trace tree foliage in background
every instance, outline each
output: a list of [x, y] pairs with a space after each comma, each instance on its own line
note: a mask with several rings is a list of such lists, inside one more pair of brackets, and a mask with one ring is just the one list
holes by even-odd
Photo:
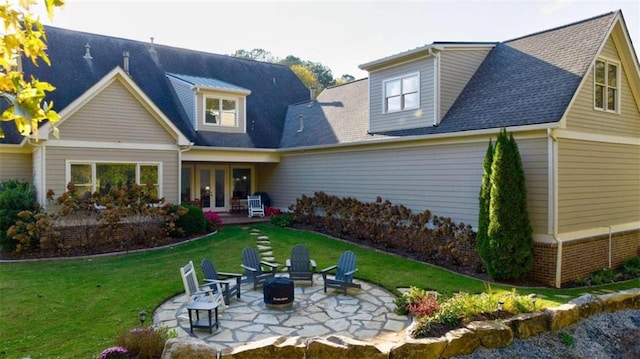
[[498, 280], [520, 279], [528, 273], [533, 263], [533, 246], [532, 229], [528, 214], [525, 176], [519, 151], [513, 135], [507, 135], [506, 129], [502, 129], [497, 139], [493, 154], [490, 178], [490, 185], [489, 225], [487, 231], [488, 247], [486, 265], [489, 276]]
[[[43, 26], [39, 19], [32, 14], [31, 7], [36, 4], [37, 0], [22, 0], [15, 4], [6, 3], [0, 6], [0, 15], [3, 25], [2, 33], [0, 37], [0, 96], [6, 100], [8, 108], [1, 114], [0, 121], [14, 121], [17, 128], [21, 135], [26, 136], [33, 135], [37, 140], [39, 123], [46, 120], [52, 124], [54, 136], [58, 136], [58, 131], [54, 123], [59, 121], [59, 115], [52, 109], [53, 104], [44, 101], [46, 94], [55, 89], [50, 83], [38, 81], [33, 76], [29, 81], [25, 80], [18, 62], [21, 57], [28, 59], [37, 67], [39, 59], [50, 66], [50, 61], [46, 53], [46, 38]], [[50, 19], [52, 19], [54, 8], [64, 5], [64, 0], [45, 0], [45, 5]], [[0, 138], [4, 138], [4, 132], [0, 126]]]
[[490, 258], [488, 233], [488, 229], [490, 222], [490, 216], [491, 180], [491, 169], [494, 151], [492, 142], [490, 140], [483, 163], [483, 173], [479, 198], [479, 204], [478, 227], [476, 238], [476, 245], [478, 253], [486, 265]]
[[[234, 52], [231, 56], [248, 59], [282, 64], [290, 67], [300, 79], [308, 88], [315, 87], [317, 95], [322, 89], [335, 85], [339, 85], [356, 80], [354, 76], [347, 74], [343, 74], [339, 79], [334, 79], [333, 74], [330, 68], [318, 62], [307, 61], [293, 55], [289, 55], [282, 59], [275, 56], [270, 52], [263, 49], [246, 50], [240, 49]], [[304, 67], [307, 71], [302, 70]], [[313, 78], [309, 75], [313, 75]]]

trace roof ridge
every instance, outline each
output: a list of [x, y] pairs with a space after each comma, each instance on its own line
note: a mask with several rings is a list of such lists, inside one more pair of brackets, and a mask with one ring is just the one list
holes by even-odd
[[530, 34], [525, 35], [507, 40], [506, 40], [501, 43], [506, 43], [515, 41], [529, 37], [536, 36], [545, 33], [555, 31], [573, 26], [598, 19], [615, 14], [619, 14], [621, 13], [620, 9], [615, 11], [612, 11], [585, 19], [576, 21], [571, 23], [562, 25], [552, 28], [535, 32]]
[[48, 27], [49, 28], [60, 30], [93, 36], [113, 39], [132, 42], [155, 47], [160, 47], [195, 53], [199, 53], [229, 58], [238, 60], [278, 66], [288, 67], [287, 65], [278, 63], [262, 61], [238, 57], [226, 54], [222, 54], [183, 47], [163, 44], [132, 39], [119, 36], [114, 36], [79, 30], [70, 29], [62, 27], [47, 25], [45, 25], [45, 35]]

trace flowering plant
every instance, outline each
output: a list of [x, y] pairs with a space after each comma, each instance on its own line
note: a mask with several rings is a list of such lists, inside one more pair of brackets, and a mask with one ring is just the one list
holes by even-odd
[[269, 216], [275, 215], [279, 215], [281, 214], [281, 210], [279, 208], [275, 207], [267, 207], [266, 210], [266, 215]]
[[221, 217], [216, 212], [210, 211], [204, 212], [204, 214], [207, 224], [207, 230], [209, 233], [212, 232], [219, 230], [222, 226], [223, 223]]
[[126, 348], [119, 346], [114, 346], [116, 347], [111, 347], [106, 349], [100, 353], [98, 359], [121, 359], [128, 358], [128, 354], [129, 354]]

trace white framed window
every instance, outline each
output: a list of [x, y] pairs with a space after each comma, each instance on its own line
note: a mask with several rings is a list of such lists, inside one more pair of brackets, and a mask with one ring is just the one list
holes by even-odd
[[620, 71], [618, 63], [608, 60], [598, 59], [595, 64], [594, 71], [594, 109], [619, 113], [619, 82]]
[[97, 191], [102, 194], [106, 194], [113, 188], [127, 187], [133, 184], [143, 185], [150, 184], [156, 189], [154, 195], [161, 198], [161, 174], [162, 172], [160, 163], [130, 162], [98, 162], [76, 161], [67, 161], [67, 176], [66, 183], [73, 182], [77, 189], [82, 193], [88, 192], [93, 193]]
[[205, 125], [210, 125], [232, 127], [237, 127], [237, 113], [238, 103], [237, 99], [233, 98], [216, 97], [204, 96], [204, 112], [203, 117]]
[[384, 104], [383, 113], [390, 113], [409, 110], [414, 110], [420, 108], [420, 82], [419, 73], [413, 73], [383, 81], [383, 88]]

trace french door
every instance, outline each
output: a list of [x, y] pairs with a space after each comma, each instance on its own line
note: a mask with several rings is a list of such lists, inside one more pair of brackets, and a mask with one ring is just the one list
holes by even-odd
[[229, 193], [228, 174], [228, 166], [215, 166], [203, 165], [195, 167], [197, 168], [196, 185], [199, 190], [202, 207], [204, 211], [209, 210], [219, 212], [228, 210], [228, 199], [227, 193]]

